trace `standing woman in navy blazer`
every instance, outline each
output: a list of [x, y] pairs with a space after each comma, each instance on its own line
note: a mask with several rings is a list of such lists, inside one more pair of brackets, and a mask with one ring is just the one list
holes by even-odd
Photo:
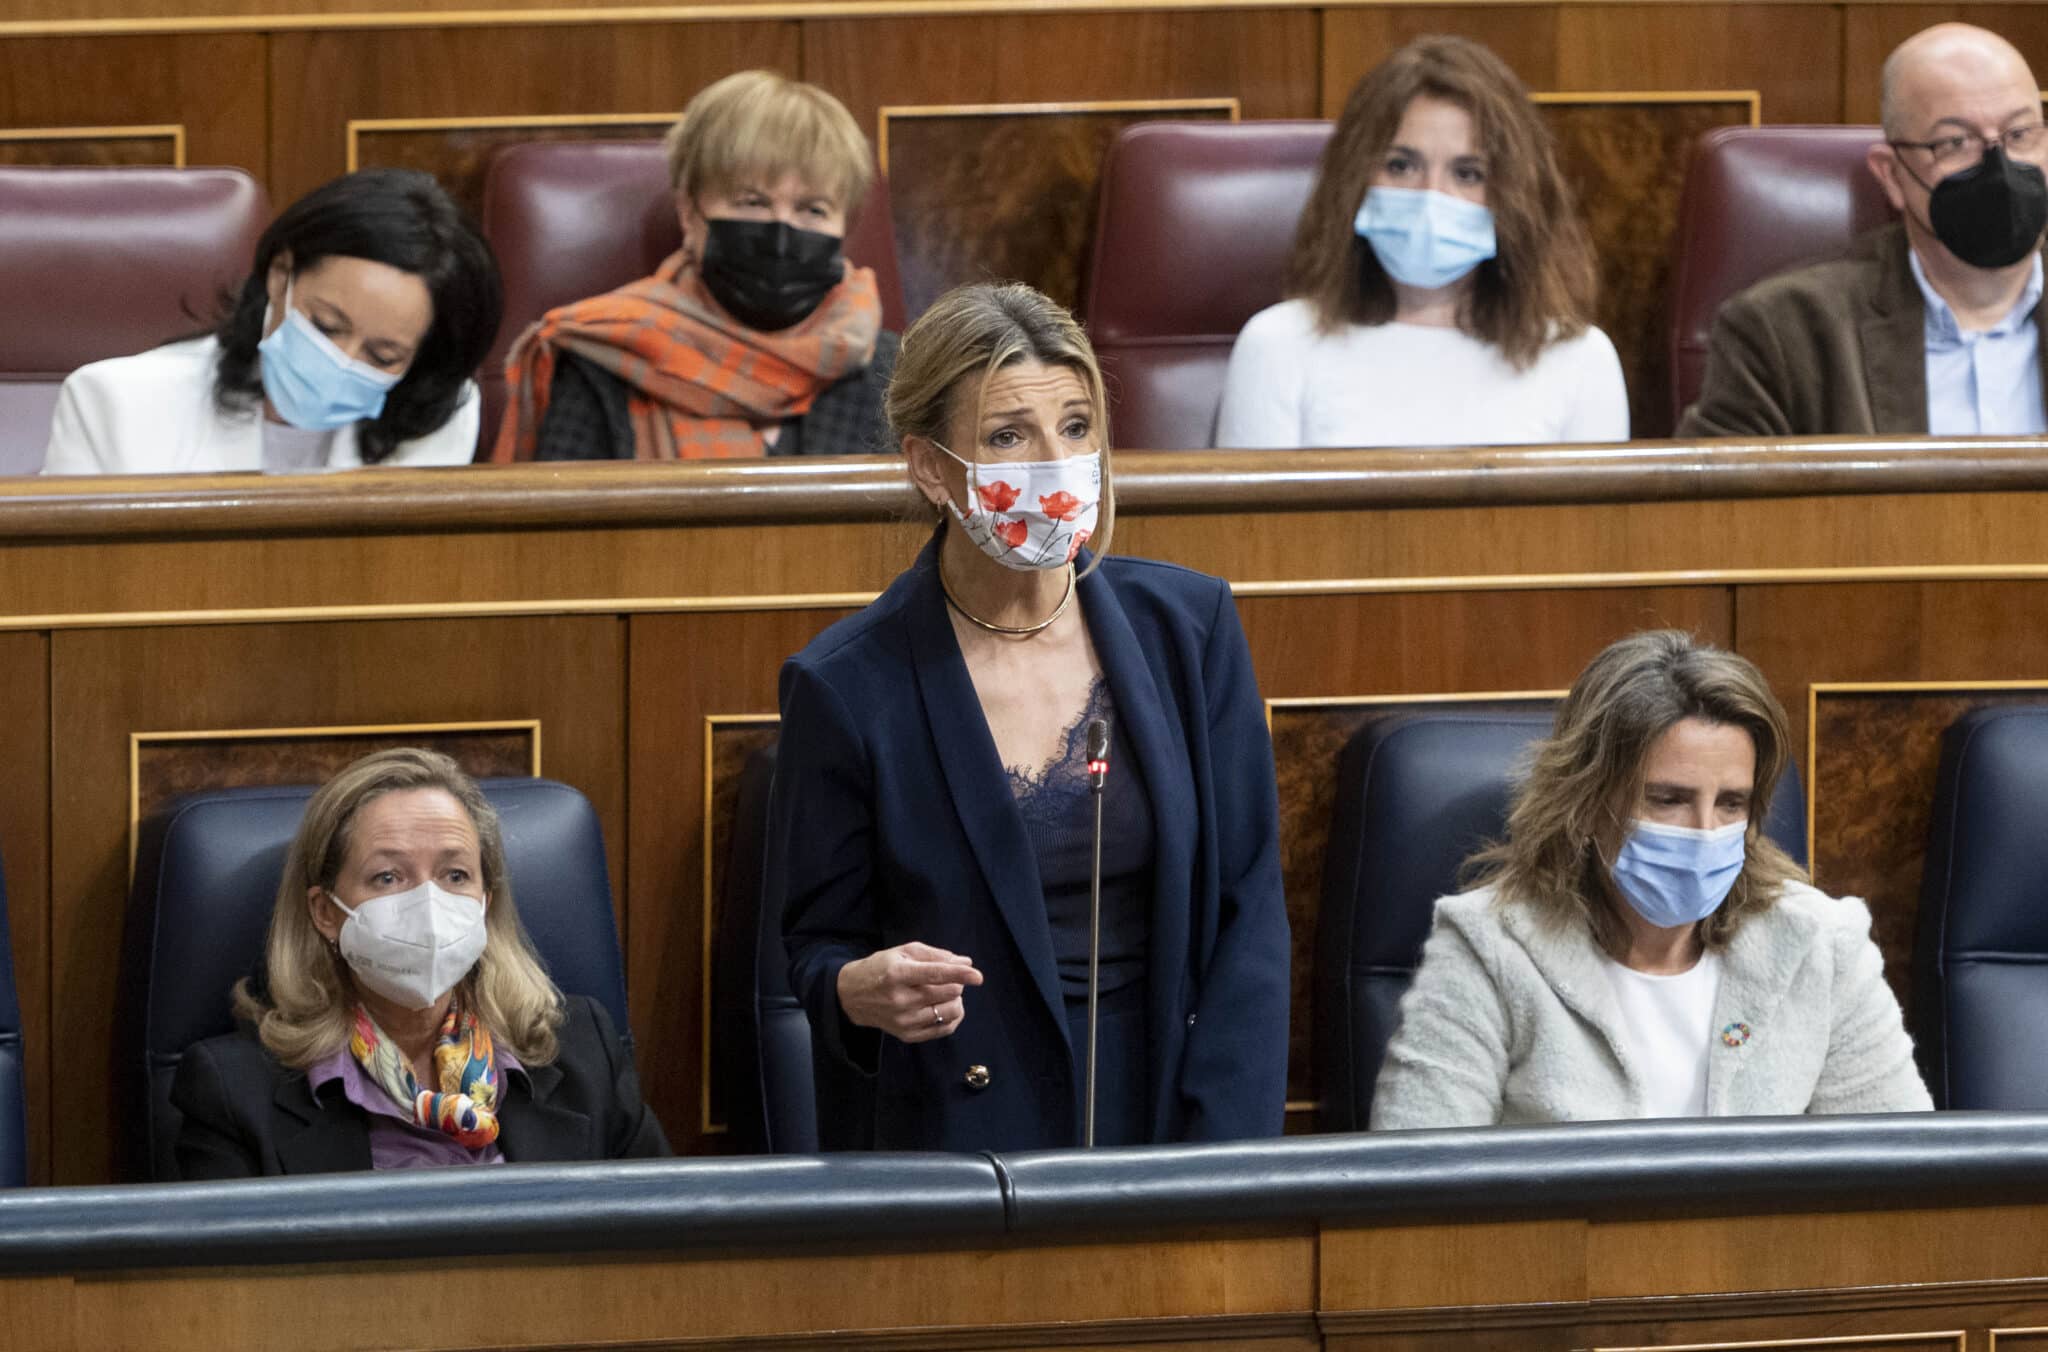
[[782, 669], [782, 730], [771, 809], [768, 898], [781, 901], [793, 983], [823, 1048], [875, 1077], [875, 1144], [881, 1148], [968, 1150], [1066, 1147], [1082, 1140], [1093, 808], [1086, 781], [1085, 725], [1103, 717], [1113, 730], [1104, 814], [1096, 1143], [1105, 1145], [1273, 1136], [1283, 1124], [1290, 952], [1279, 865], [1274, 767], [1261, 701], [1228, 584], [1166, 563], [1106, 556], [1113, 513], [1103, 381], [1085, 333], [1066, 311], [1026, 285], [973, 285], [944, 295], [905, 336], [886, 405], [916, 488], [939, 516], [933, 540], [873, 605], [826, 630]]

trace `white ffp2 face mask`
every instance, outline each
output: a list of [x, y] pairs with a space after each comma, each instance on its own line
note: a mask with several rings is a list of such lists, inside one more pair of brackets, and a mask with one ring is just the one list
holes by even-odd
[[1056, 569], [1069, 563], [1092, 534], [1098, 518], [1101, 494], [1101, 453], [1089, 452], [1049, 461], [984, 463], [965, 460], [934, 440], [933, 445], [967, 469], [968, 511], [950, 501], [946, 505], [967, 535], [993, 561], [1017, 571]]
[[351, 910], [338, 896], [328, 893], [348, 916], [339, 934], [339, 948], [357, 978], [373, 991], [408, 1010], [431, 1007], [469, 972], [483, 952], [487, 938], [484, 904], [475, 897], [448, 892], [429, 881], [405, 892], [371, 897]]

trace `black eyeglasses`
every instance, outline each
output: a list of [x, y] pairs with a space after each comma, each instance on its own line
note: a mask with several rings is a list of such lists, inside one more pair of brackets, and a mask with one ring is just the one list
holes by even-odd
[[1975, 132], [1963, 132], [1926, 141], [1891, 140], [1887, 143], [1895, 149], [1914, 149], [1928, 153], [1934, 167], [1945, 174], [1968, 168], [1980, 161], [1987, 148], [1993, 145], [2001, 146], [2008, 156], [2024, 159], [2039, 155], [2048, 149], [2048, 124], [2037, 122], [2012, 128], [1998, 136], [1987, 138]]

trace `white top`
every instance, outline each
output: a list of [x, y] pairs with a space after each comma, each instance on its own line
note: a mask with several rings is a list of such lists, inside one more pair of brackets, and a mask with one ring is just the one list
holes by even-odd
[[316, 470], [326, 466], [335, 433], [331, 430], [309, 430], [266, 418], [263, 424], [263, 470], [267, 473], [289, 473]]
[[1635, 1070], [1645, 1117], [1702, 1117], [1707, 1115], [1707, 1081], [1714, 1009], [1720, 986], [1721, 958], [1709, 950], [1690, 970], [1672, 975], [1641, 972], [1601, 956], [1619, 1008], [1619, 1029], [1625, 1054]]
[[1241, 330], [1230, 357], [1215, 442], [1218, 447], [1245, 448], [1492, 445], [1627, 441], [1629, 434], [1627, 395], [1618, 356], [1608, 337], [1596, 327], [1546, 347], [1529, 369], [1517, 371], [1494, 346], [1454, 328], [1393, 322], [1375, 326], [1352, 325], [1334, 334], [1317, 334], [1311, 303], [1293, 299], [1259, 312]]
[[[210, 336], [84, 365], [67, 378], [60, 389], [43, 474], [131, 474], [256, 471], [266, 468], [265, 420], [259, 408], [243, 415], [223, 416], [213, 405], [213, 383], [219, 343]], [[482, 401], [472, 381], [448, 422], [429, 435], [399, 444], [382, 464], [411, 466], [467, 464], [475, 457]], [[353, 425], [333, 432], [318, 468], [341, 469], [362, 466]]]
[[[1644, 1115], [1646, 1060], [1630, 1050], [1625, 1018], [1588, 925], [1552, 922], [1541, 909], [1483, 888], [1437, 901], [1433, 927], [1376, 1080], [1370, 1115], [1375, 1129], [1628, 1119]], [[1905, 1112], [1931, 1108], [1861, 900], [1827, 896], [1804, 884], [1788, 883], [1767, 909], [1748, 918], [1718, 952], [1720, 972], [1708, 1045], [1707, 1116]]]

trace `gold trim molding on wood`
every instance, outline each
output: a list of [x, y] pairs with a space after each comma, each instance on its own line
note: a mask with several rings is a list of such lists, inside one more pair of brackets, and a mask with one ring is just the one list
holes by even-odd
[[1936, 1340], [1946, 1343], [1952, 1341], [1956, 1352], [1966, 1352], [1966, 1330], [1934, 1330], [1932, 1331], [1791, 1338], [1756, 1341], [1736, 1341], [1599, 1347], [1591, 1352], [1749, 1352], [1766, 1349], [1784, 1349], [1788, 1352], [1802, 1352], [1807, 1349], [1855, 1348], [1928, 1342]]
[[170, 124], [133, 124], [102, 126], [80, 126], [0, 129], [0, 143], [23, 143], [102, 140], [144, 140], [169, 139], [172, 145], [172, 160], [168, 167], [183, 168], [187, 165], [186, 128], [182, 123]]
[[1286, 697], [1268, 698], [1264, 700], [1269, 737], [1276, 712], [1291, 713], [1327, 709], [1411, 705], [1456, 705], [1490, 703], [1555, 703], [1569, 693], [1566, 689], [1494, 692], [1439, 692], [1411, 694]]
[[140, 753], [144, 746], [184, 742], [277, 740], [311, 737], [369, 737], [405, 733], [496, 732], [524, 731], [531, 734], [530, 775], [538, 779], [542, 771], [542, 725], [539, 719], [262, 728], [201, 729], [137, 732], [129, 733], [128, 873], [132, 887], [139, 822]]
[[620, 126], [646, 126], [664, 130], [675, 122], [678, 111], [649, 114], [521, 114], [412, 118], [376, 118], [348, 119], [345, 131], [345, 169], [352, 173], [359, 169], [360, 137], [366, 133], [477, 130], [545, 129]]
[[2032, 679], [2005, 680], [1944, 680], [1853, 682], [1811, 682], [1807, 689], [1806, 770], [1806, 804], [1807, 862], [1809, 875], [1815, 873], [1816, 814], [1818, 781], [1817, 768], [1817, 737], [1818, 705], [1822, 695], [1945, 693], [1964, 691], [2003, 692], [2038, 690], [2048, 692], [2048, 680]]
[[1235, 96], [1002, 104], [925, 105], [883, 105], [877, 111], [877, 157], [880, 170], [885, 177], [890, 172], [889, 129], [892, 121], [931, 120], [943, 118], [1000, 117], [1026, 117], [1110, 113], [1151, 113], [1164, 115], [1199, 112], [1226, 112], [1230, 123], [1241, 121], [1241, 103]]

